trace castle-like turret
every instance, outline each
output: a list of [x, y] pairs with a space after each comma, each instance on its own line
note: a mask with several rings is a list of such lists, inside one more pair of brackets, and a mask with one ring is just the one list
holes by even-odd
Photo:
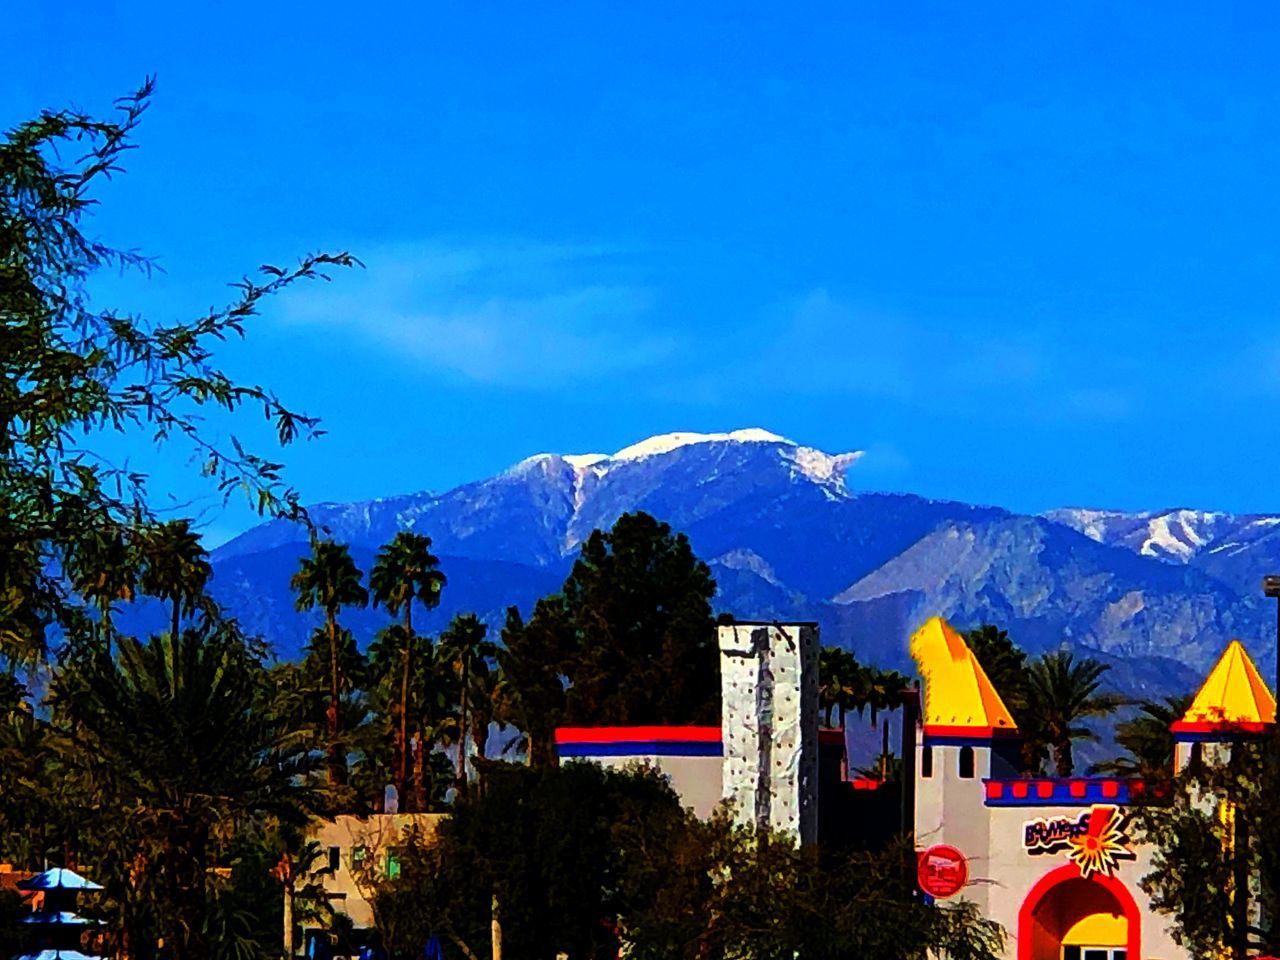
[[1184, 716], [1170, 727], [1175, 737], [1175, 772], [1181, 772], [1190, 763], [1199, 758], [1218, 763], [1227, 757], [1227, 747], [1232, 741], [1264, 735], [1274, 728], [1276, 720], [1276, 700], [1241, 643], [1233, 639], [1209, 674]]

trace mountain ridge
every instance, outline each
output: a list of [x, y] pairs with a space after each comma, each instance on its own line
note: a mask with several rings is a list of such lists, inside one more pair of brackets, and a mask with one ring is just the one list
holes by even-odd
[[[719, 582], [718, 608], [744, 618], [819, 620], [825, 642], [850, 647], [867, 660], [906, 665], [906, 638], [924, 616], [940, 613], [962, 627], [998, 622], [1032, 653], [1064, 644], [1115, 659], [1131, 659], [1134, 689], [1178, 689], [1189, 673], [1206, 669], [1229, 638], [1239, 635], [1261, 660], [1274, 652], [1273, 617], [1256, 588], [1262, 574], [1280, 566], [1280, 517], [1179, 509], [1131, 512], [1066, 507], [1036, 515], [904, 493], [861, 491], [855, 486], [861, 451], [830, 455], [760, 428], [713, 434], [661, 434], [609, 454], [536, 454], [495, 475], [444, 491], [400, 495], [353, 503], [318, 504], [308, 512], [321, 531], [353, 546], [365, 560], [400, 528], [430, 534], [450, 580], [441, 607], [423, 624], [434, 630], [454, 611], [474, 608], [496, 628], [508, 603], [528, 609], [538, 594], [556, 589], [591, 529], [609, 527], [621, 513], [643, 509], [686, 534]], [[271, 520], [213, 550], [214, 594], [250, 628], [268, 635], [286, 630], [276, 612], [287, 598], [288, 568], [308, 536], [300, 525]], [[278, 641], [284, 655], [296, 653], [297, 631]]]

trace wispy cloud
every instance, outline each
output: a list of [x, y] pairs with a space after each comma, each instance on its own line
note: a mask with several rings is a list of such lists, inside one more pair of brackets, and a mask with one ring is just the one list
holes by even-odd
[[719, 355], [720, 364], [732, 362], [736, 373], [731, 383], [709, 373], [692, 372], [678, 388], [683, 394], [730, 403], [742, 400], [745, 391], [759, 389], [772, 394], [831, 398], [858, 397], [950, 416], [1080, 422], [1120, 421], [1129, 418], [1142, 404], [1131, 385], [1124, 360], [1075, 335], [1071, 329], [1028, 324], [1018, 328], [935, 316], [905, 316], [847, 302], [820, 288], [779, 306], [736, 340], [734, 348]]
[[408, 363], [433, 366], [472, 381], [505, 386], [556, 387], [645, 368], [659, 363], [679, 350], [678, 335], [657, 325], [652, 316], [653, 292], [629, 281], [616, 248], [554, 244], [494, 244], [486, 246], [451, 246], [424, 244], [386, 246], [363, 256], [368, 268], [352, 280], [344, 276], [340, 291], [328, 287], [321, 296], [296, 298], [285, 315], [286, 322], [347, 328]]

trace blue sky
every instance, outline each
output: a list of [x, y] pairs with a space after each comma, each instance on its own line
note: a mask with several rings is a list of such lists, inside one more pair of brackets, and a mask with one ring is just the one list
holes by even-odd
[[[1064, 504], [1280, 511], [1280, 323], [1280, 68], [1277, 11], [1264, 5], [1166, 6], [1156, 18], [1134, 5], [1080, 3], [1047, 11], [1014, 4], [645, 4], [218, 4], [193, 17], [181, 3], [31, 3], [0, 75], [0, 121], [7, 127], [45, 105], [100, 109], [153, 73], [160, 86], [126, 175], [105, 191], [94, 228], [110, 241], [157, 255], [166, 272], [150, 282], [104, 281], [98, 296], [166, 321], [225, 299], [224, 283], [259, 264], [318, 248], [350, 248], [368, 269], [276, 302], [230, 359], [237, 373], [266, 382], [326, 423], [324, 440], [289, 452], [290, 477], [309, 500], [339, 500], [453, 486], [540, 451], [611, 451], [656, 432], [761, 426], [829, 451], [867, 449], [852, 483], [1038, 510]], [[181, 462], [154, 462], [157, 484], [184, 500], [198, 495]], [[215, 537], [247, 524], [243, 510], [214, 514], [197, 499]]]

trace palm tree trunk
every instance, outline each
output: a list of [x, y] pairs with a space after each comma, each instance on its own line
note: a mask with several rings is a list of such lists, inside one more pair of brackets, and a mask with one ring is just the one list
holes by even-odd
[[414, 812], [424, 812], [427, 807], [427, 796], [425, 782], [425, 744], [423, 735], [420, 729], [412, 747], [413, 757], [413, 800]]
[[403, 666], [401, 682], [396, 772], [395, 783], [398, 798], [403, 805], [406, 799], [407, 774], [409, 743], [408, 738], [408, 697], [413, 640], [411, 620], [411, 601], [406, 603], [404, 618], [404, 637]]
[[283, 952], [286, 960], [291, 960], [294, 956], [293, 925], [293, 891], [291, 886], [286, 886], [283, 907]]
[[1071, 776], [1074, 768], [1072, 744], [1069, 738], [1058, 744], [1055, 749], [1056, 768], [1059, 777], [1066, 778]]
[[461, 685], [459, 719], [459, 733], [456, 768], [459, 794], [464, 792], [466, 787], [465, 745], [468, 733], [467, 715], [468, 711], [468, 676], [469, 658], [465, 650], [462, 655], [461, 674]]
[[498, 898], [496, 892], [492, 895], [491, 906], [491, 960], [502, 960], [502, 929], [500, 919]]
[[327, 629], [331, 656], [330, 699], [326, 713], [327, 729], [329, 740], [329, 780], [330, 784], [341, 782], [342, 776], [339, 748], [337, 741], [340, 692], [336, 617], [330, 611], [327, 615]]
[[173, 598], [173, 604], [171, 616], [171, 637], [174, 642], [178, 641], [180, 621], [180, 600], [177, 594]]

